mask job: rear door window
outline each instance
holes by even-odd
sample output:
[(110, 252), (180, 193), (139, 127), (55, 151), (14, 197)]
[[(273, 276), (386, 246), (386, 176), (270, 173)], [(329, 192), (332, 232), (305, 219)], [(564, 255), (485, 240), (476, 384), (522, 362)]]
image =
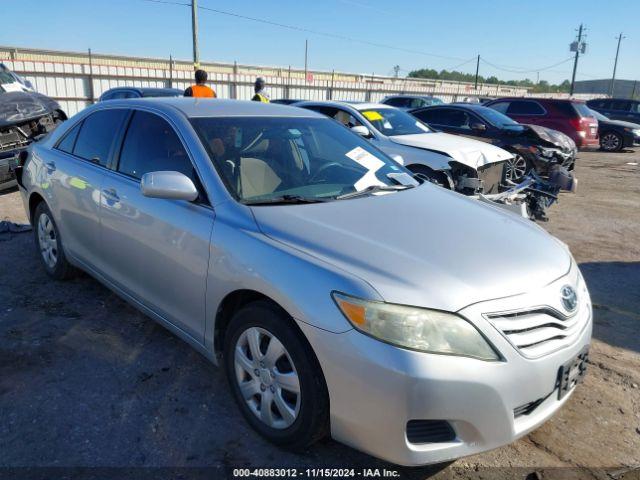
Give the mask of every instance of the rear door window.
[(62, 141), (58, 143), (56, 148), (66, 153), (72, 154), (80, 128), (83, 122), (80, 122), (72, 128), (70, 130), (64, 137)]
[(394, 97), (396, 98), (391, 98), (386, 101), (385, 103), (392, 106), (399, 107), (406, 107), (409, 103), (410, 99), (401, 97)]
[(499, 102), (489, 105), (489, 107), (501, 113), (506, 114), (511, 102), (505, 101), (501, 102)]
[(440, 108), (430, 108), (412, 114), (422, 121), (428, 124), (441, 125), (447, 125), (444, 123), (444, 119), (448, 110)]
[(122, 109), (109, 109), (99, 111), (90, 115), (83, 121), (74, 147), (73, 154), (79, 157), (100, 165), (105, 166), (108, 164), (110, 151), (113, 146), (116, 135), (128, 113), (128, 110)]
[(610, 108), (611, 110), (624, 111), (630, 111), (631, 109), (631, 102), (627, 101), (615, 100), (613, 100)]
[(539, 103), (532, 101), (526, 101), (516, 100), (512, 101), (508, 108), (506, 113), (509, 115), (543, 115), (546, 113), (543, 107)]
[(182, 173), (191, 179), (197, 186), (196, 175), (192, 163), (179, 137), (169, 123), (157, 115), (142, 111), (136, 111), (131, 120), (121, 150), (118, 166), (118, 171), (133, 178), (140, 179), (146, 173), (157, 171), (176, 171)]

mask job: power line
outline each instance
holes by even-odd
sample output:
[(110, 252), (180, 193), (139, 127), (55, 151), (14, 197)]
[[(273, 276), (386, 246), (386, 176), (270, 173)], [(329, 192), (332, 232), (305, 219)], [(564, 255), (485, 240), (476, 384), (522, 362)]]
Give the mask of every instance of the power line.
[(482, 62), (498, 70), (513, 73), (519, 74), (539, 72), (546, 71), (565, 63), (571, 61), (573, 57), (570, 57), (551, 65), (544, 67), (526, 70), (519, 70), (507, 68), (503, 68), (507, 66), (501, 66), (490, 62), (481, 57)]
[[(431, 53), (385, 44), (359, 39), (340, 34), (321, 31), (293, 25), (286, 24), (227, 11), (199, 5), (199, 9), (223, 15), (264, 24), (300, 32), (313, 34), (326, 37), (358, 43), (365, 44), (371, 46), (424, 56), (457, 61), (467, 61), (462, 58)], [(190, 4), (186, 3), (169, 0), (142, 0), (147, 2), (154, 3), (185, 6), (190, 6)]]
[[(449, 56), (415, 50), (413, 49), (359, 39), (340, 34), (311, 29), (294, 25), (287, 24), (249, 16), (228, 11), (199, 5), (198, 9), (218, 14), (295, 31), (336, 39), (392, 50), (424, 56), (463, 62), (448, 69), (454, 70), (471, 62), (478, 60), (476, 56), (469, 59), (464, 59), (460, 57)], [(547, 71), (552, 72), (552, 68), (570, 61), (573, 57), (570, 57), (552, 65), (536, 69), (520, 69), (519, 67), (495, 64), (481, 58), (482, 62), (498, 70), (511, 73), (520, 74)], [(173, 0), (141, 0), (150, 3), (191, 7), (191, 3), (187, 3)], [(581, 73), (580, 76), (590, 77)], [(556, 71), (553, 73), (568, 73)]]

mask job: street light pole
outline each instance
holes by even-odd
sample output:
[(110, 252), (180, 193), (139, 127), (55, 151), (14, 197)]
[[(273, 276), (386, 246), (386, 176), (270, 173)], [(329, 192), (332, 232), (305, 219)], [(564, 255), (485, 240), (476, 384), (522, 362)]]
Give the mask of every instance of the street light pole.
[(198, 9), (197, 0), (192, 0), (191, 4), (192, 14), (192, 30), (193, 52), (193, 58), (194, 70), (197, 70), (200, 66), (199, 56), (198, 37), (198, 22), (197, 11)]
[(618, 41), (617, 46), (616, 54), (614, 64), (613, 72), (609, 90), (609, 94), (612, 98), (613, 96), (615, 79), (618, 59), (621, 42), (623, 38), (625, 38), (621, 32), (617, 38)]

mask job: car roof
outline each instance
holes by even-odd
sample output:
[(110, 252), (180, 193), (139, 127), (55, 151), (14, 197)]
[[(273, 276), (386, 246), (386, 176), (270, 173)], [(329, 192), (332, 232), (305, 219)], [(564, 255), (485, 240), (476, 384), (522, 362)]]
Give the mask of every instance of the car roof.
[(303, 107), (306, 105), (313, 105), (333, 107), (349, 107), (359, 111), (370, 109), (394, 109), (396, 108), (385, 104), (368, 102), (356, 103), (358, 102), (336, 101), (303, 101), (295, 105), (298, 106)]
[(426, 98), (430, 99), (435, 98), (437, 98), (432, 95), (414, 94), (393, 94), (385, 97), (385, 99), (396, 98)]
[(324, 116), (316, 112), (282, 104), (270, 104), (252, 101), (202, 98), (192, 97), (149, 97), (136, 99), (118, 99), (104, 102), (105, 107), (119, 107), (132, 108), (138, 106), (153, 107), (168, 113), (177, 110), (189, 118), (242, 116), (265, 116), (303, 117), (324, 118)]
[(555, 102), (578, 103), (585, 103), (585, 100), (575, 99), (560, 99), (556, 98), (534, 97), (501, 97), (503, 98), (498, 98), (491, 101), (491, 103), (495, 102), (504, 101), (513, 101), (517, 100), (522, 101), (535, 101), (543, 103), (544, 102)]

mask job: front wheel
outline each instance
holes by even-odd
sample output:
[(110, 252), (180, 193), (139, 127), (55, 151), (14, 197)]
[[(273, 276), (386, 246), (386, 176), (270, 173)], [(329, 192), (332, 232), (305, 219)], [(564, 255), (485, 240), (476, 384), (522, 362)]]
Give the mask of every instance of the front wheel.
[(506, 161), (505, 170), (505, 175), (507, 179), (515, 183), (518, 183), (523, 180), (527, 173), (530, 169), (529, 161), (523, 156), (521, 154), (515, 153), (512, 158)]
[(285, 447), (305, 448), (325, 436), (328, 432), (329, 416), (329, 404), (327, 391), (320, 368), (310, 347), (300, 332), (296, 330), (290, 318), (276, 306), (266, 301), (258, 301), (243, 307), (233, 317), (227, 329), (225, 337), (224, 360), (226, 373), (235, 398), (245, 418), (256, 431), (272, 442)]
[(602, 150), (609, 152), (615, 152), (620, 151), (623, 147), (623, 140), (621, 136), (617, 133), (613, 132), (607, 132), (601, 136), (600, 141), (600, 146)]

